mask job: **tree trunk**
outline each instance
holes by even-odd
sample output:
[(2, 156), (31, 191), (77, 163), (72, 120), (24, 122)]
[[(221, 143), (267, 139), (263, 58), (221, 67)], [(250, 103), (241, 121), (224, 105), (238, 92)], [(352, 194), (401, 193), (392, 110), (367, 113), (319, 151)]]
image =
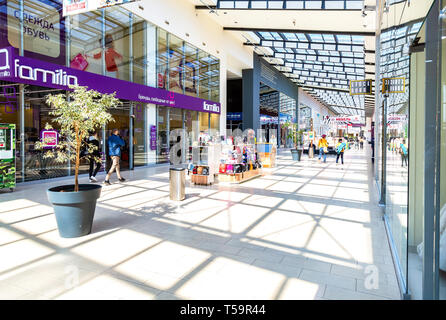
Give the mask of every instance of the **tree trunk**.
[(75, 171), (75, 186), (74, 191), (77, 192), (79, 191), (79, 184), (78, 179), (80, 160), (80, 146), (81, 142), (79, 137), (79, 133), (77, 125), (75, 125), (76, 141), (76, 152)]

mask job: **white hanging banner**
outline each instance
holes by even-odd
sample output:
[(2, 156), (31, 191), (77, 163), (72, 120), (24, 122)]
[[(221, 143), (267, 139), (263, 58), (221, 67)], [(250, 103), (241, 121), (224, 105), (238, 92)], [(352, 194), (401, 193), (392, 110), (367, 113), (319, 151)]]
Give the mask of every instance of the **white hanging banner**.
[(102, 8), (133, 2), (139, 0), (63, 0), (63, 16), (72, 15), (96, 10)]

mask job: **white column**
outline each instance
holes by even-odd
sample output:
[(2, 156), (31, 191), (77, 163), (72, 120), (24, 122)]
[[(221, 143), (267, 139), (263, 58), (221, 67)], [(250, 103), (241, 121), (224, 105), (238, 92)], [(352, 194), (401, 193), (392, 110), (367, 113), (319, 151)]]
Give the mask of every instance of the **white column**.
[(225, 135), (226, 131), (227, 98), (227, 65), (226, 58), (222, 58), (221, 60), (220, 58), (220, 101), (221, 105), (220, 122), (220, 135)]
[[(156, 58), (157, 38), (156, 27), (151, 24), (147, 24), (146, 35), (146, 62), (147, 60), (146, 69), (146, 85), (152, 87), (156, 87)], [(152, 104), (147, 104), (146, 106), (147, 110), (146, 115), (146, 128), (147, 162), (148, 164), (152, 164), (156, 163), (156, 149), (152, 151), (150, 145), (151, 143), (151, 133), (150, 128), (157, 125), (156, 112), (156, 105)]]

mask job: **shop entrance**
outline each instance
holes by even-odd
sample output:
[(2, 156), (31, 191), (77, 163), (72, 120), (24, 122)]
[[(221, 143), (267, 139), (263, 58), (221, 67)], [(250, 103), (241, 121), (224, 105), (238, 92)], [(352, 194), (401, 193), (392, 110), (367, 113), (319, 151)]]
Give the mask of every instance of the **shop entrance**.
[(125, 146), (121, 150), (121, 161), (120, 165), (122, 170), (126, 170), (130, 169), (130, 114), (131, 102), (127, 101), (123, 101), (123, 104), (118, 108), (114, 108), (109, 110), (113, 117), (115, 121), (108, 124), (105, 131), (105, 137), (106, 145), (105, 143), (106, 159), (106, 170), (108, 171), (111, 165), (111, 160), (108, 154), (108, 139), (112, 133), (112, 130), (117, 129), (119, 130), (119, 134), (125, 142)]

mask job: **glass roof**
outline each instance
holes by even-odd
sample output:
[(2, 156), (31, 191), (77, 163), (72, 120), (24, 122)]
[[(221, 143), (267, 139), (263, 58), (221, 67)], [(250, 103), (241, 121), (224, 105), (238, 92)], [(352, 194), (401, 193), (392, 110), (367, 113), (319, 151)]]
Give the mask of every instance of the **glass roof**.
[(284, 9), (305, 9), (318, 10), (316, 9), (325, 10), (361, 10), (363, 7), (363, 0), (217, 0), (217, 9), (273, 9), (277, 10)]
[[(339, 114), (354, 115), (364, 115), (364, 96), (350, 96), (348, 92), (350, 80), (362, 80), (366, 79), (365, 66), (364, 36), (339, 35), (333, 34), (305, 33), (259, 32), (252, 32), (259, 40), (255, 47), (267, 48), (272, 54), (263, 54), (264, 58), (293, 81), (304, 87), (312, 87), (311, 94), (331, 108)], [(328, 88), (333, 90), (314, 89), (316, 88)]]

